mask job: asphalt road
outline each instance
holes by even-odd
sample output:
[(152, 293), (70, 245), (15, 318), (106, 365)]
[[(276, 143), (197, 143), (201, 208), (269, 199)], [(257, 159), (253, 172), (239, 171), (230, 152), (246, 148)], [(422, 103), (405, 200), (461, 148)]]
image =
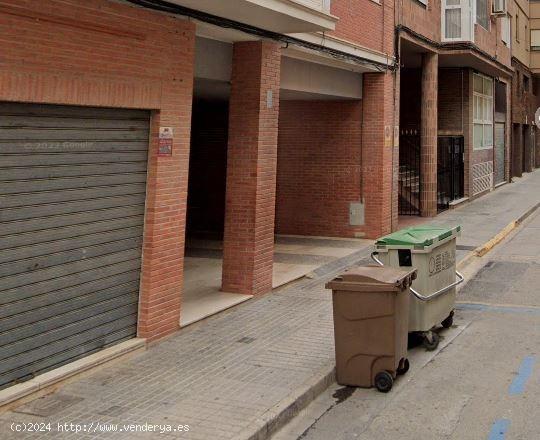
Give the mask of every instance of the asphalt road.
[(540, 439), (540, 213), (537, 212), (509, 237), (484, 257), (476, 261), (467, 269), (468, 283), (460, 290), (454, 328), (440, 332), (442, 340), (438, 351), (429, 353), (419, 347), (410, 351), (411, 371), (397, 381), (389, 394), (382, 394), (373, 389), (343, 388), (336, 384), (316, 400), (290, 423), (274, 436), (274, 440), (294, 439), (319, 440), (359, 439), (370, 440), (419, 440), (452, 439), (459, 440), (478, 439), (499, 440), (524, 439), (531, 440)]

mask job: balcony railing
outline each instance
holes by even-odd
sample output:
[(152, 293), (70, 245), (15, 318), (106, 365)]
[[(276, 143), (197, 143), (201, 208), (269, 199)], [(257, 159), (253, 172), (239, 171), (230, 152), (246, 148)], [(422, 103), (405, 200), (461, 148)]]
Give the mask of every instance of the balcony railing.
[(473, 0), (442, 0), (441, 5), (441, 37), (443, 42), (474, 41), (474, 13)]

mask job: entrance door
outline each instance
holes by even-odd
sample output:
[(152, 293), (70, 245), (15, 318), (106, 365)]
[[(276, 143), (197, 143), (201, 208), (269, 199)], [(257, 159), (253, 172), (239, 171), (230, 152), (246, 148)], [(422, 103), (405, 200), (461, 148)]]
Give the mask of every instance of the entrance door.
[(464, 148), (464, 138), (461, 136), (439, 136), (438, 140), (437, 192), (438, 211), (448, 209), (450, 202), (464, 197), (464, 164), (463, 160)]
[(399, 167), (399, 215), (420, 215), (420, 135), (414, 130), (410, 130), (406, 133), (401, 133), (400, 138)]
[(495, 185), (505, 182), (505, 123), (496, 122), (495, 125), (495, 140), (494, 138), (495, 146), (495, 170), (494, 175)]
[(146, 187), (147, 157), (149, 133), (149, 115), (146, 111), (5, 103), (0, 104), (0, 389), (60, 366), (119, 342), (136, 336), (139, 284)]

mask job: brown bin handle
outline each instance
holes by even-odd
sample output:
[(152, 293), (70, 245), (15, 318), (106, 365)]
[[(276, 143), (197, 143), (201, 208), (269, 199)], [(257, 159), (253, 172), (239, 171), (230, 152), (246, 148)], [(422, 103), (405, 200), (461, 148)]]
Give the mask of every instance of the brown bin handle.
[[(456, 270), (455, 272), (458, 280), (451, 284), (427, 296), (422, 295), (417, 291), (410, 286), (410, 290), (416, 298), (422, 301), (428, 301), (433, 299), (441, 295), (456, 286), (460, 284), (465, 280), (462, 274)], [(371, 253), (371, 257), (379, 266), (384, 266), (383, 262), (378, 258), (378, 252), (375, 251)]]

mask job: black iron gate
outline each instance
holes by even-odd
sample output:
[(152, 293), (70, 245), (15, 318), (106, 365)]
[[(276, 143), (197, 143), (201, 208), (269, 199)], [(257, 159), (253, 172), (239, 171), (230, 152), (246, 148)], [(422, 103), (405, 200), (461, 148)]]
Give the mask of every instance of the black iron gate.
[(464, 163), (463, 158), (464, 154), (464, 138), (461, 136), (438, 136), (437, 175), (437, 204), (439, 212), (448, 208), (451, 201), (464, 197)]
[(399, 207), (398, 209), (399, 215), (420, 215), (420, 136), (417, 130), (404, 130), (400, 135), (399, 170)]

